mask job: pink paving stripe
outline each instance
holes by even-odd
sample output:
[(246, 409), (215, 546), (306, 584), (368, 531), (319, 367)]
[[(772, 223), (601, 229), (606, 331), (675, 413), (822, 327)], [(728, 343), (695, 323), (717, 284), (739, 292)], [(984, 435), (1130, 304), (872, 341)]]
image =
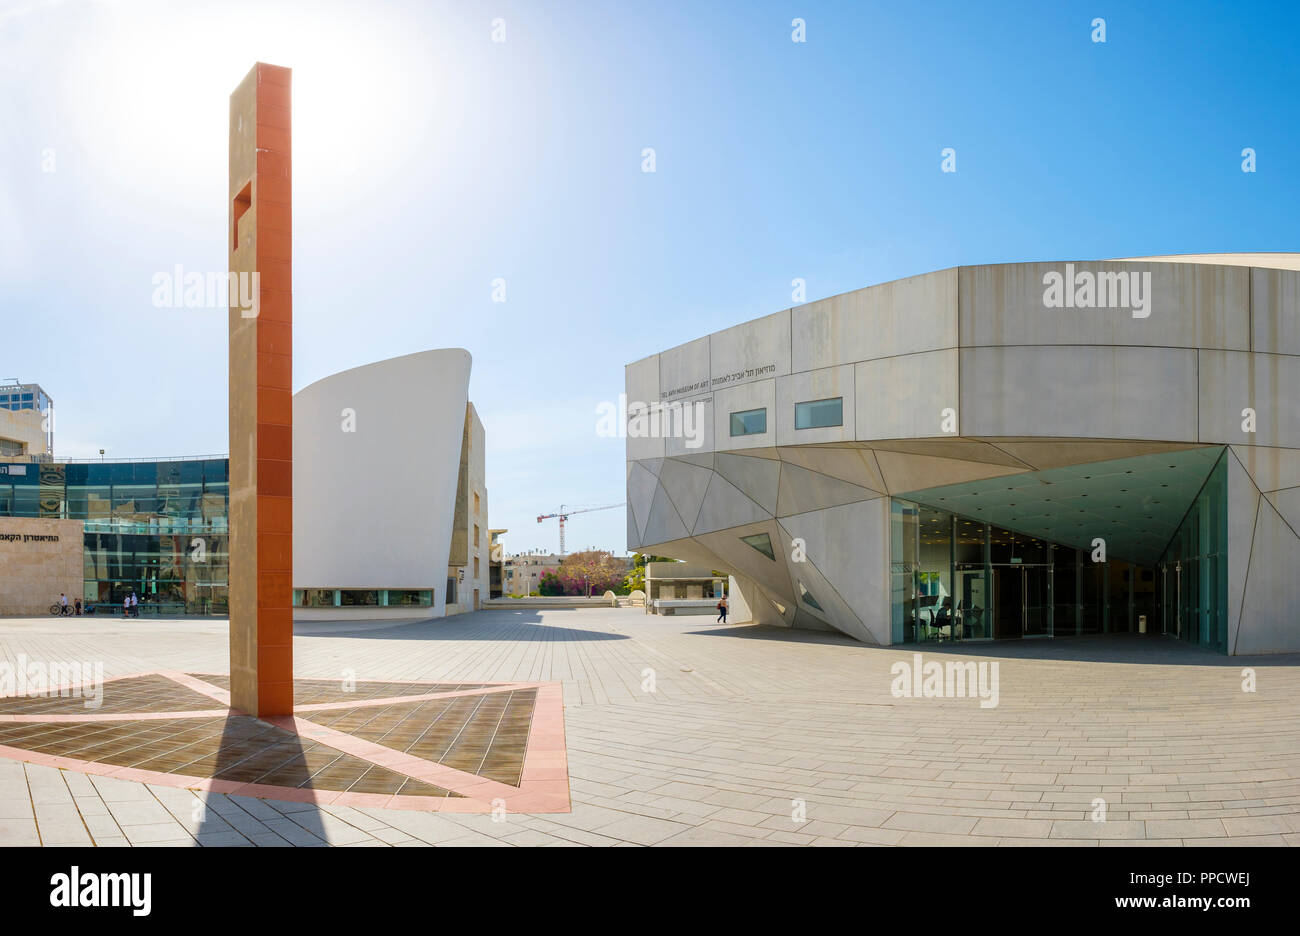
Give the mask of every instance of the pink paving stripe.
[[(206, 696), (228, 707), (230, 706), (230, 692), (181, 672), (167, 671), (160, 671), (156, 674), (163, 676), (193, 691)], [(232, 710), (232, 714), (243, 714), (236, 710)]]
[(510, 683), (483, 689), (464, 690), (432, 693), (419, 695), (396, 696), (352, 701), (295, 705), (295, 712), (311, 712), (348, 709), (372, 706), (387, 706), (396, 704), (473, 696), (533, 688), (542, 685), (537, 683)]

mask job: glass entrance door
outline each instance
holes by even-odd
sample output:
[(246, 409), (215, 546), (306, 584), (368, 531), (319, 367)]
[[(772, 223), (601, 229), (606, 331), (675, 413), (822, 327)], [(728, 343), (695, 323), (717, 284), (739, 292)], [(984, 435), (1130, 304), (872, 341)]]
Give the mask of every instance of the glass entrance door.
[(1045, 565), (1022, 566), (1023, 574), (1024, 594), (1023, 633), (1025, 637), (1051, 635), (1052, 605), (1051, 591), (1052, 585), (1052, 567)]
[(993, 636), (1000, 639), (1051, 635), (1052, 566), (1039, 564), (992, 565), (993, 599), (991, 603)]
[(1023, 634), (1023, 566), (995, 566), (991, 568), (993, 585), (992, 618), (992, 634), (997, 639), (1018, 638)]
[(971, 564), (958, 564), (955, 568), (955, 589), (957, 597), (957, 614), (960, 625), (960, 635), (962, 639), (982, 639), (991, 637), (990, 622), (991, 609), (986, 590), (987, 579), (983, 563), (977, 565)]

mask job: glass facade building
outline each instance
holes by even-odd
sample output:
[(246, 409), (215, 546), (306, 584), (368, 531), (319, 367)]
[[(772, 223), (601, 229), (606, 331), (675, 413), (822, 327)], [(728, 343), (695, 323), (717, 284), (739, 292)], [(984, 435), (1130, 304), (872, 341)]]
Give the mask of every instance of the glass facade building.
[(38, 385), (5, 384), (0, 386), (0, 409), (6, 409), (15, 411), (24, 410), (35, 410), (43, 412), (51, 408), (51, 401), (48, 396)]
[(141, 600), (141, 611), (227, 614), (228, 608), (228, 459), (216, 458), (195, 460), (81, 463), (0, 464), (0, 517), (71, 519), (84, 521), (84, 601), (91, 603), (118, 603), (133, 590)]

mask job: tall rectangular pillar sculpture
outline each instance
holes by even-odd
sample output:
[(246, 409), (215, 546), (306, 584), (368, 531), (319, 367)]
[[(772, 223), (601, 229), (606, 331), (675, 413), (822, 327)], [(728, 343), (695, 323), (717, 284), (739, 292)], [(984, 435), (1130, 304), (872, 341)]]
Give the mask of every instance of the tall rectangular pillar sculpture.
[(231, 706), (259, 716), (292, 714), (292, 267), (290, 69), (257, 63), (232, 94), (230, 105), (229, 191), (230, 297), (229, 322), (230, 548), (229, 573)]

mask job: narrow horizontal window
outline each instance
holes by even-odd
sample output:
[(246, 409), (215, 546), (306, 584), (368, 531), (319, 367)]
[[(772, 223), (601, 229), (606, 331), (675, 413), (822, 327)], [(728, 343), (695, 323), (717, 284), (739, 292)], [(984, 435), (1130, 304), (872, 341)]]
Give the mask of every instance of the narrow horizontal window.
[(747, 435), (762, 434), (767, 432), (766, 419), (766, 408), (761, 408), (738, 412), (730, 413), (730, 435), (734, 437)]
[(843, 426), (843, 397), (798, 403), (795, 406), (795, 430), (839, 426)]

